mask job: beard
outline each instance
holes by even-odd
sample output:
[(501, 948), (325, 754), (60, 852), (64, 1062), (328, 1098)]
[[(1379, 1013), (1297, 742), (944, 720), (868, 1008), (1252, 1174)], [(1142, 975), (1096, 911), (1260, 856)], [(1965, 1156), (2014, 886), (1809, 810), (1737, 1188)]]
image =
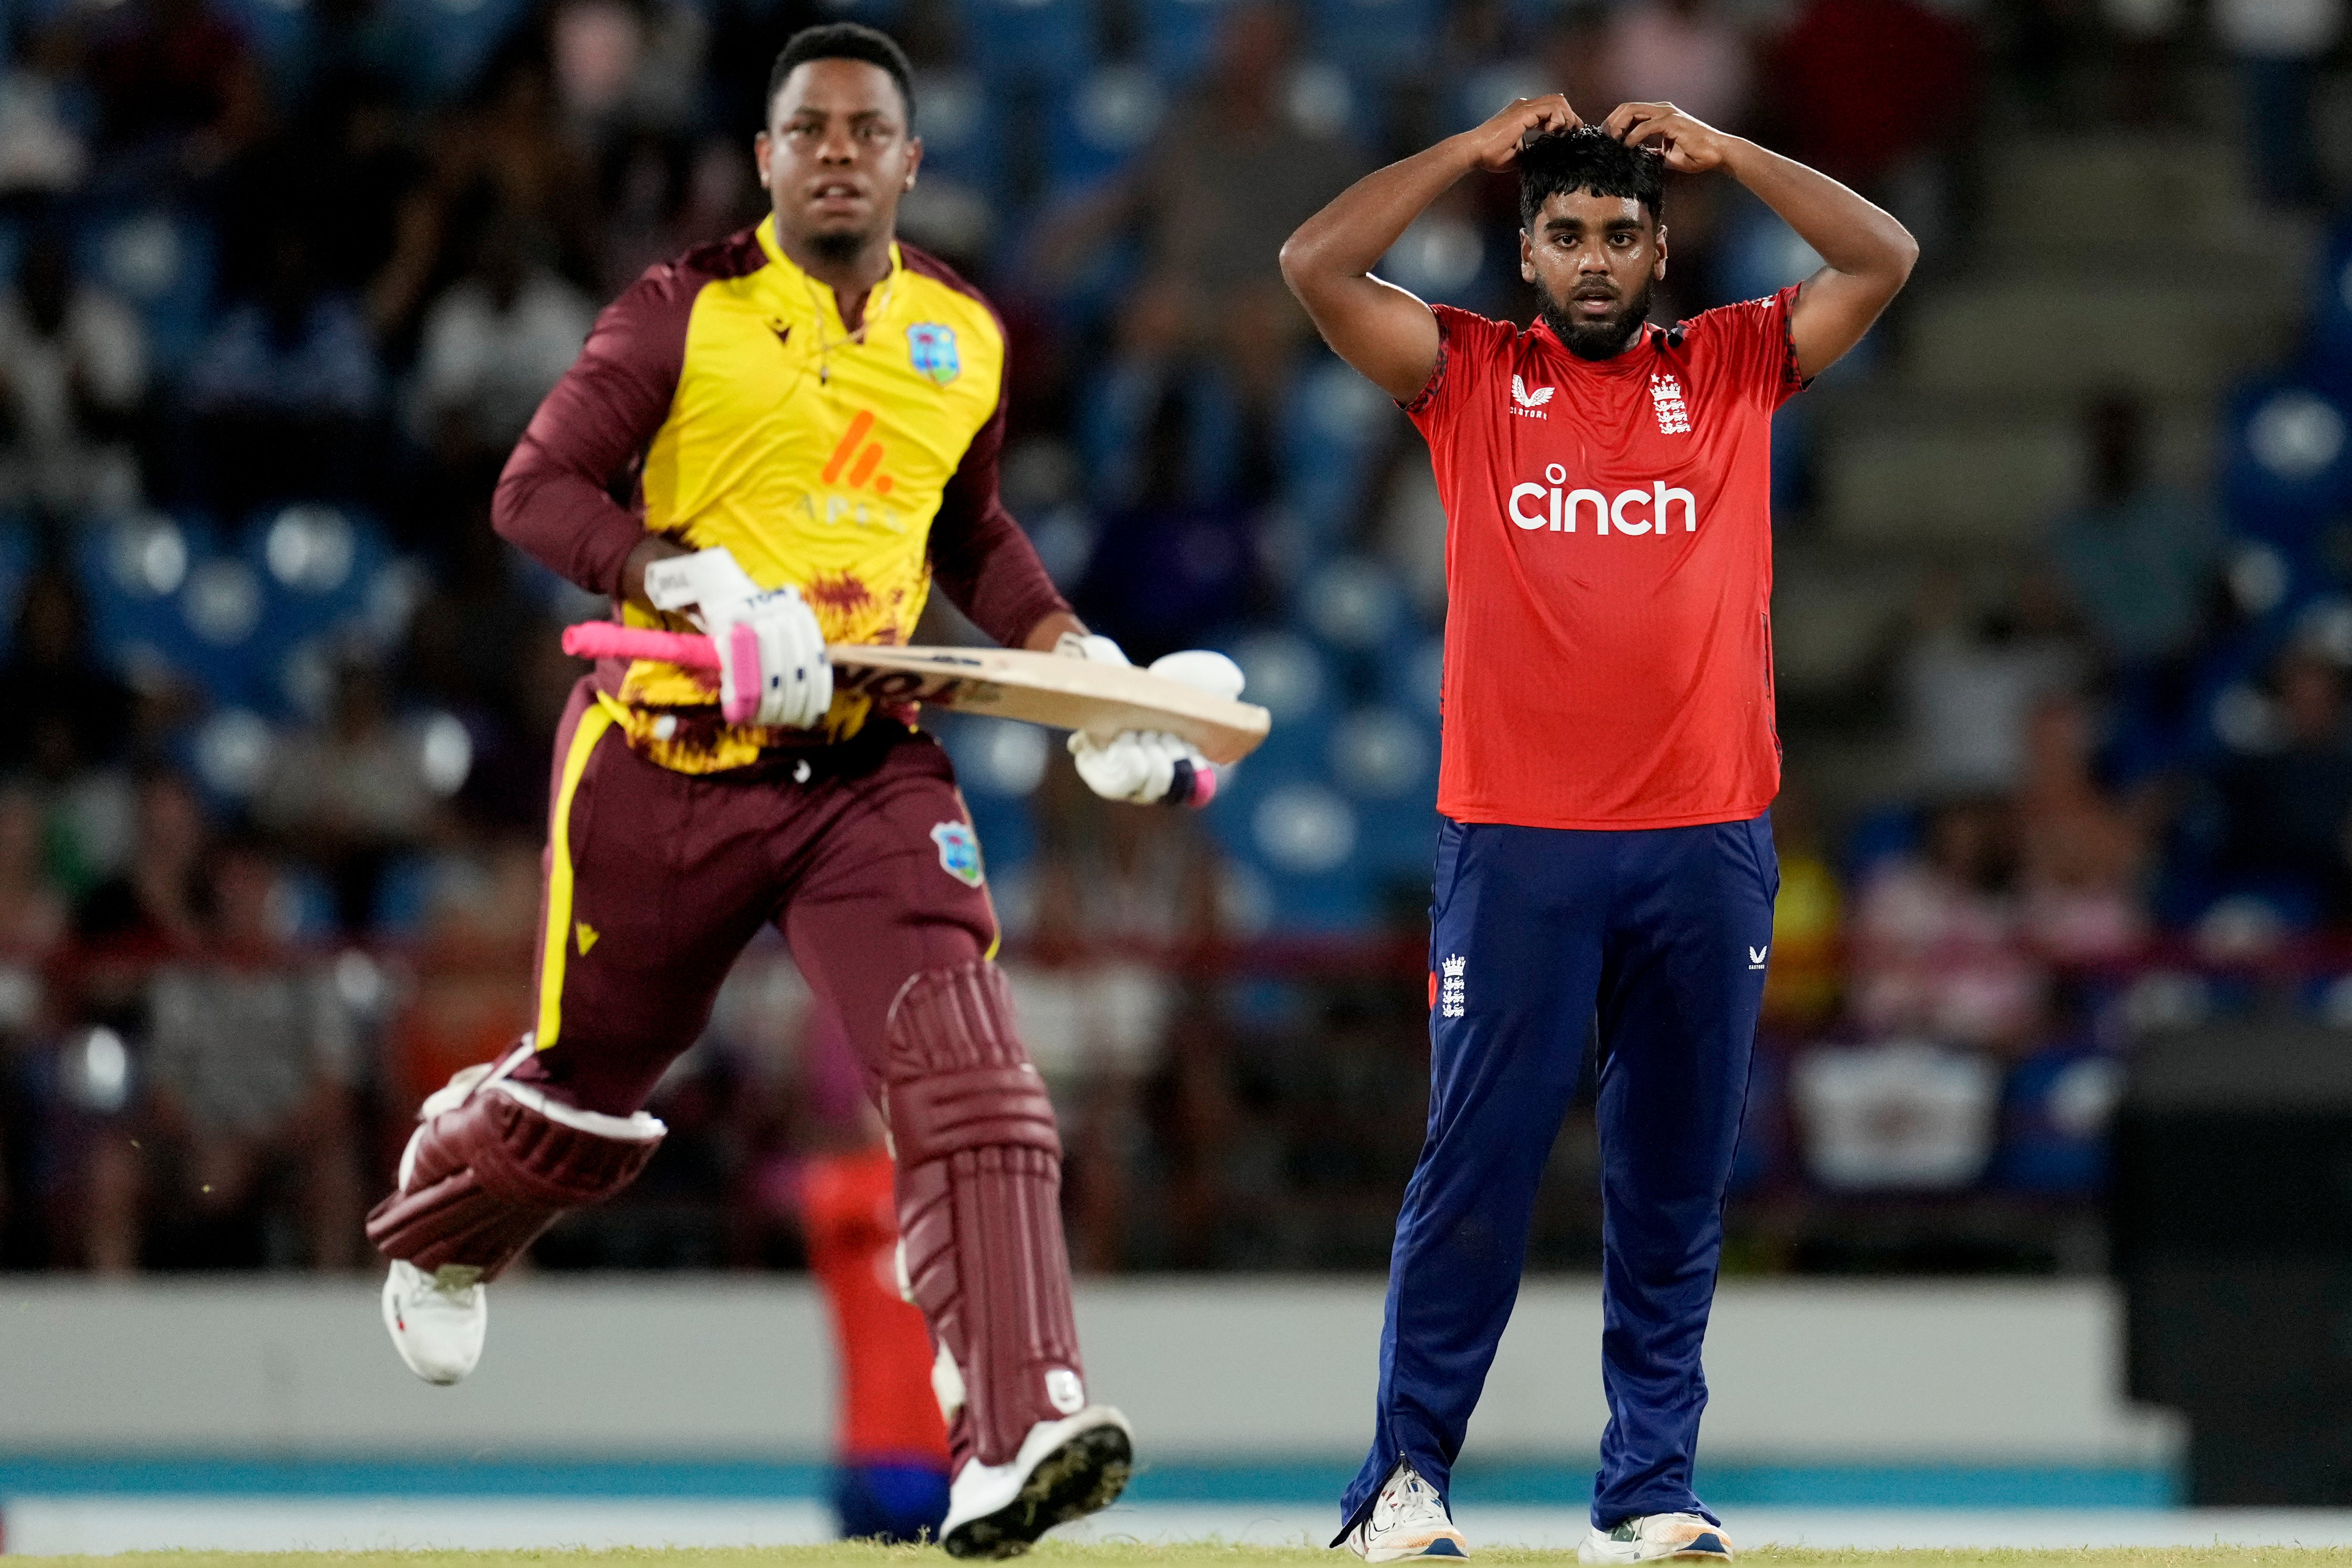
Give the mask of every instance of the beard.
[(856, 260), (872, 237), (865, 231), (835, 229), (821, 231), (810, 236), (807, 244), (820, 259), (835, 265), (846, 265)]
[(1646, 278), (1639, 292), (1623, 300), (1619, 309), (1602, 319), (1590, 320), (1572, 317), (1569, 308), (1574, 300), (1561, 301), (1546, 293), (1540, 314), (1564, 346), (1578, 358), (1592, 361), (1610, 359), (1626, 350), (1637, 326), (1648, 317), (1655, 282)]

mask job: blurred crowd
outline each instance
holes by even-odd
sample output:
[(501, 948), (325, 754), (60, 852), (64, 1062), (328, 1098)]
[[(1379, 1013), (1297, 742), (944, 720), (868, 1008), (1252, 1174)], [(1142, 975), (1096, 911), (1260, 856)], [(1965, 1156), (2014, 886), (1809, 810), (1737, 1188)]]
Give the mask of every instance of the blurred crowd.
[[(936, 722), (967, 782), (1035, 1047), (1069, 1118), (1072, 1241), (1083, 1268), (1377, 1267), (1421, 1128), (1426, 1052), (1421, 954), (1444, 603), (1442, 521), (1424, 451), (1392, 407), (1317, 346), (1274, 267), (1280, 238), (1355, 175), (1531, 92), (1564, 88), (1580, 110), (1661, 97), (1819, 165), (1889, 205), (1928, 242), (1920, 295), (1967, 266), (1987, 118), (2163, 133), (2215, 73), (2246, 107), (2242, 179), (2270, 210), (2324, 225), (2340, 175), (2325, 151), (2343, 104), (2340, 0), (10, 0), (0, 58), (0, 655), (13, 710), (0, 731), (0, 1268), (361, 1267), (357, 1215), (390, 1170), (417, 1099), (526, 1026), (549, 735), (575, 676), (555, 631), (604, 607), (504, 547), (488, 527), (494, 475), (602, 305), (649, 264), (760, 216), (749, 150), (772, 54), (799, 26), (844, 16), (889, 27), (911, 52), (926, 161), (902, 227), (989, 290), (1013, 341), (1006, 497), (1082, 613), (1140, 660), (1188, 645), (1232, 650), (1276, 729), (1201, 819), (1102, 808), (1040, 731), (977, 721)], [(2084, 488), (1990, 595), (1979, 576), (1934, 574), (1859, 703), (1898, 716), (1904, 781), (1872, 810), (1819, 809), (1793, 736), (1770, 1016), (1741, 1181), (1757, 1267), (1870, 1266), (1798, 1235), (1822, 1194), (2027, 1194), (2082, 1209), (2096, 1190), (2117, 1054), (2139, 1022), (2191, 1016), (2286, 952), (2312, 1005), (2352, 1016), (2320, 935), (2352, 919), (2352, 556), (2342, 528), (2352, 501), (2352, 229), (2336, 229), (2302, 359), (2210, 412), (2230, 455), (2206, 488), (2156, 478), (2148, 410), (2126, 388), (2082, 410)], [(638, 1190), (548, 1238), (545, 1266), (791, 1264), (794, 1160), (851, 1122), (789, 961), (763, 943), (656, 1105), (676, 1133)], [(1812, 263), (1771, 215), (1721, 184), (1675, 183), (1666, 317), (1780, 287)], [(1403, 237), (1383, 273), (1424, 295), (1526, 320), (1508, 177), (1465, 182)], [(1593, 1255), (1591, 1138), (1572, 1123), (1538, 1228), (1539, 1262)], [(1791, 419), (1777, 482), (1784, 529), (1803, 530), (1812, 454)], [(1901, 354), (1899, 317), (1857, 359), (1855, 385)], [(2029, 1239), (1992, 1266), (2078, 1262)], [(972, 635), (939, 608), (929, 641)]]

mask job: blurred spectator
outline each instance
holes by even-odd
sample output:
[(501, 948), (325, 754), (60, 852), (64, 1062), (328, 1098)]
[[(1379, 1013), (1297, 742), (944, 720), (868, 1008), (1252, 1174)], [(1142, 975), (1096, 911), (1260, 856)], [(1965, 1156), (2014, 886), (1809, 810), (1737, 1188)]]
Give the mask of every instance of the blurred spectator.
[(222, 282), (232, 296), (256, 293), (268, 287), (280, 231), (291, 216), (303, 225), (318, 284), (330, 293), (366, 300), (371, 321), (381, 328), (399, 324), (415, 307), (415, 283), (402, 269), (429, 269), (437, 238), (425, 193), (428, 168), (402, 117), (404, 87), (398, 76), (379, 64), (354, 59), (341, 64), (319, 60), (297, 115), (225, 174), (220, 198)]
[[(100, 1140), (89, 1219), (91, 1266), (102, 1272), (121, 1272), (136, 1264), (149, 1212), (191, 1219), (203, 1235), (196, 1257), (211, 1267), (244, 1249), (250, 1263), (304, 1261), (318, 1269), (347, 1269), (358, 1261), (362, 1203), (353, 1133), (352, 1087), (360, 1068), (352, 1019), (328, 971), (287, 944), (277, 866), (255, 844), (232, 842), (214, 852), (205, 878), (205, 922), (202, 945), (159, 967), (152, 978), (136, 1142)], [(239, 1247), (218, 1232), (239, 1219), (264, 1226), (257, 1247)], [(281, 1215), (293, 1219), (279, 1237), (266, 1228)]]
[(269, 272), (258, 295), (232, 306), (187, 377), (185, 399), (195, 422), (193, 466), (200, 490), (217, 509), (235, 517), (265, 501), (294, 498), (362, 494), (373, 470), (371, 421), (379, 410), (384, 385), (363, 315), (352, 296), (327, 289), (318, 272), (313, 241), (304, 226), (289, 218), (278, 225), (269, 247)]
[(2147, 410), (2136, 395), (2114, 393), (2094, 401), (2085, 411), (2084, 431), (2092, 474), (2086, 500), (2057, 519), (2051, 531), (2051, 554), (2076, 605), (2113, 665), (2140, 670), (2189, 651), (2202, 627), (2224, 542), (2218, 518), (2202, 498), (2151, 478), (2147, 464)]
[(596, 191), (593, 162), (562, 120), (549, 62), (530, 38), (518, 39), (494, 65), (469, 107), (445, 123), (433, 144), (433, 190), (422, 228), (433, 237), (432, 247), (404, 253), (410, 297), (421, 302), (445, 274), (442, 269), (466, 258), (476, 233), (497, 219), (518, 222), (549, 239), (556, 269), (583, 286), (597, 279)]
[(1854, 1015), (1865, 1027), (1882, 1035), (1923, 1035), (1944, 1043), (2011, 1050), (2029, 1045), (2041, 1021), (2048, 978), (2045, 968), (2025, 944), (2016, 894), (2019, 851), (2016, 811), (1998, 796), (1954, 798), (1930, 814), (1922, 854), (1895, 858), (1871, 875), (1857, 899), (1851, 994)]
[[(0, 954), (13, 962), (37, 960), (47, 953), (66, 931), (68, 913), (64, 899), (47, 869), (43, 816), (37, 797), (21, 787), (0, 788)], [(0, 981), (0, 1031), (12, 1031), (30, 1021), (11, 1005), (14, 982)]]
[(1234, 481), (1220, 471), (1216, 448), (1233, 446), (1233, 408), (1206, 373), (1180, 381), (1162, 378), (1144, 364), (1122, 367), (1139, 384), (1120, 387), (1121, 372), (1115, 370), (1104, 403), (1121, 392), (1150, 399), (1144, 428), (1102, 477), (1111, 502), (1084, 577), (1072, 595), (1082, 615), (1112, 628), (1138, 663), (1199, 643), (1210, 630), (1231, 623), (1244, 609), (1255, 572), (1252, 514), (1234, 494)]
[(1915, 638), (1900, 670), (1916, 787), (1930, 795), (2009, 790), (2021, 778), (2026, 716), (2043, 695), (2074, 688), (2087, 673), (2079, 649), (2067, 635), (2064, 607), (2046, 582), (2030, 576), (2019, 584), (2014, 605), (1982, 615), (1970, 604), (1964, 583), (1951, 573), (1937, 573), (1924, 585), (1915, 610)]
[(1611, 11), (1601, 36), (1602, 97), (1577, 107), (1596, 121), (1618, 102), (1667, 100), (1710, 125), (1734, 132), (1743, 129), (1748, 113), (1752, 70), (1749, 44), (1731, 19), (1708, 0), (1637, 0)]
[(12, 694), (11, 723), (0, 729), (0, 771), (30, 771), (47, 780), (62, 782), (97, 767), (126, 760), (131, 736), (133, 696), (90, 644), (85, 602), (79, 585), (68, 572), (53, 566), (37, 572), (25, 586), (6, 662), (0, 665), (0, 680)]
[(0, 70), (0, 198), (61, 194), (79, 186), (89, 174), (90, 161), (81, 117), (72, 113), (75, 90), (68, 70), (69, 42), (60, 29), (28, 32), (22, 55)]
[(1148, 287), (1171, 289), (1183, 344), (1221, 361), (1247, 404), (1262, 414), (1269, 409), (1308, 325), (1281, 282), (1276, 255), (1282, 239), (1361, 172), (1360, 157), (1338, 136), (1305, 126), (1291, 111), (1286, 94), (1295, 59), (1295, 24), (1286, 11), (1269, 4), (1236, 5), (1220, 25), (1211, 63), (1199, 85), (1163, 126), (1134, 171), (1059, 225), (1045, 245), (1049, 260), (1068, 268), (1076, 254), (1131, 226), (1143, 231), (1142, 277)]
[(475, 478), (485, 492), (543, 397), (576, 357), (594, 317), (594, 306), (583, 293), (553, 272), (540, 237), (515, 219), (502, 218), (488, 225), (478, 243), (472, 268), (436, 300), (426, 314), (414, 393), (414, 431), (452, 474)]
[(1978, 98), (1977, 40), (1966, 23), (1913, 0), (1808, 0), (1770, 48), (1762, 78), (1773, 95), (1774, 147), (1884, 202), (1923, 238), (1923, 248), (1933, 254), (1932, 237), (1948, 230), (1949, 173), (1937, 166), (1966, 128)]
[(141, 489), (137, 464), (128, 442), (149, 384), (146, 335), (139, 318), (110, 292), (74, 278), (65, 236), (52, 228), (37, 235), (27, 247), (13, 288), (0, 297), (0, 500), (34, 500), (60, 513), (92, 505), (124, 507), (136, 502)]
[(259, 824), (296, 843), (329, 875), (342, 930), (357, 934), (370, 928), (385, 868), (395, 855), (419, 847), (437, 826), (444, 793), (428, 775), (426, 750), (415, 730), (394, 723), (388, 687), (382, 674), (362, 662), (347, 661), (338, 669), (329, 718), (322, 726), (288, 737), (279, 747), (254, 805)]
[(89, 79), (97, 94), (103, 147), (110, 156), (109, 184), (132, 179), (157, 186), (214, 172), (263, 132), (268, 113), (264, 86), (236, 27), (203, 0), (129, 0), (114, 8), (99, 10), (88, 49)]
[(2045, 699), (2034, 708), (2027, 728), (2025, 773), (2018, 799), (2024, 928), (2043, 952), (2061, 960), (2111, 958), (2127, 953), (2145, 933), (2141, 882), (2148, 850), (2144, 825), (2103, 789), (2092, 774), (2093, 738), (2089, 715), (2080, 699), (2062, 693)]
[(1834, 1014), (1842, 991), (1844, 893), (1839, 879), (1824, 853), (1810, 794), (1797, 777), (1790, 776), (1772, 809), (1773, 836), (1781, 879), (1773, 911), (1771, 956), (1763, 1001), (1764, 1018), (1778, 1027), (1791, 1028), (1823, 1024)]
[(2284, 655), (2273, 676), (2279, 740), (2275, 748), (2233, 758), (2216, 778), (2225, 830), (2215, 869), (2228, 890), (2268, 897), (2290, 920), (2338, 921), (2352, 916), (2352, 732), (2347, 732), (2344, 671), (2315, 649), (2297, 647)]
[(191, 786), (175, 773), (157, 773), (144, 780), (139, 788), (134, 846), (125, 870), (94, 887), (75, 910), (74, 933), (85, 957), (112, 962), (143, 963), (197, 945), (203, 933), (198, 874), (211, 838), (202, 805)]
[(2246, 143), (2252, 155), (2257, 191), (2271, 202), (2299, 208), (2318, 205), (2322, 197), (2315, 100), (2320, 66), (2344, 34), (2345, 0), (2217, 0), (2211, 15), (2215, 33), (2238, 61)]

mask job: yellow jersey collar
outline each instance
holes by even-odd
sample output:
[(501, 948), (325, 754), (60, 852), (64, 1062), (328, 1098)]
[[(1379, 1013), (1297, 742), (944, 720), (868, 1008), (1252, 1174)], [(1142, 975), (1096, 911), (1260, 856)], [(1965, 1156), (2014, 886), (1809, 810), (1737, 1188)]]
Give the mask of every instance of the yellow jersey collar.
[[(819, 316), (822, 329), (828, 331), (846, 335), (835, 289), (814, 279), (783, 252), (776, 236), (772, 211), (758, 224), (755, 234), (770, 263), (781, 270), (787, 297), (805, 299)], [(897, 302), (904, 262), (900, 246), (895, 239), (889, 247), (890, 271), (868, 294), (865, 320), (868, 325)]]

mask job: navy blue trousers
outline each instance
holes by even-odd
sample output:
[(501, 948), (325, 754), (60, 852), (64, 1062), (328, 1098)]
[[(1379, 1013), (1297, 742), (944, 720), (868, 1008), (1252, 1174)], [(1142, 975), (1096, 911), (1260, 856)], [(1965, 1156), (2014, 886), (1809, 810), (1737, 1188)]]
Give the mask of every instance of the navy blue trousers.
[(1369, 1458), (1343, 1498), (1344, 1531), (1360, 1519), (1401, 1456), (1444, 1494), (1520, 1283), (1534, 1196), (1597, 1028), (1603, 1219), (1603, 1378), (1609, 1408), (1591, 1518), (1604, 1529), (1633, 1514), (1706, 1510), (1693, 1490), (1694, 1453), (1706, 1392), (1699, 1358), (1720, 1256), (1722, 1205), (1742, 1118), (1779, 879), (1769, 819), (1654, 830), (1588, 831), (1441, 823), (1433, 901), (1432, 1089), (1427, 1136), (1397, 1222), (1380, 1358), (1376, 1432)]

